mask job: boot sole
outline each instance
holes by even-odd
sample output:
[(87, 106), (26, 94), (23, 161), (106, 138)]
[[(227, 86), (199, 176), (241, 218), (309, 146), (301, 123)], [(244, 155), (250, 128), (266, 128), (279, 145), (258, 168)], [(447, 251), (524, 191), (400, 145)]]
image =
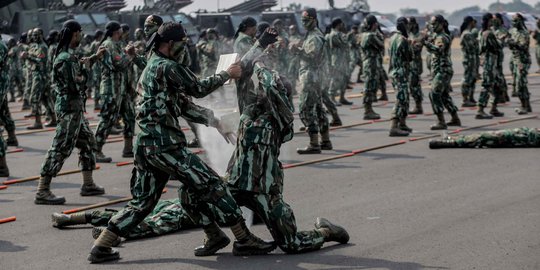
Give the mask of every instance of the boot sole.
[(48, 201), (39, 199), (35, 199), (34, 202), (35, 204), (42, 205), (61, 205), (65, 203), (65, 198), (64, 200), (54, 201)]
[(101, 195), (105, 194), (105, 191), (98, 191), (86, 192), (82, 192), (81, 190), (80, 195), (81, 196), (92, 196)]
[(99, 263), (109, 261), (119, 260), (121, 255), (117, 254), (105, 257), (97, 257), (97, 256), (93, 254), (89, 254), (87, 259), (91, 262), (89, 263)]
[(271, 247), (266, 249), (258, 250), (243, 251), (239, 251), (233, 248), (233, 252), (232, 252), (234, 256), (248, 256), (261, 255), (265, 255), (271, 252), (277, 248), (276, 244)]
[(475, 119), (484, 120), (488, 120), (493, 118), (494, 117), (489, 117), (479, 116), (475, 116)]
[(225, 238), (225, 241), (222, 242), (218, 245), (209, 250), (199, 252), (195, 251), (194, 250), (194, 255), (200, 257), (209, 256), (213, 255), (218, 251), (224, 248), (230, 244), (230, 240), (229, 238)]

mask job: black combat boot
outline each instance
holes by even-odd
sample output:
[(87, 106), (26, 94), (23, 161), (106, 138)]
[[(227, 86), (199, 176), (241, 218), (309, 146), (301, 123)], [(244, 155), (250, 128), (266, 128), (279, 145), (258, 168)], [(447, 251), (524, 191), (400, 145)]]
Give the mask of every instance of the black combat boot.
[(494, 117), (503, 117), (504, 115), (504, 113), (500, 112), (497, 108), (497, 103), (495, 102), (493, 102), (492, 107), (490, 111), (490, 114)]
[(436, 115), (438, 120), (436, 124), (433, 125), (429, 128), (432, 130), (443, 130), (447, 129), (447, 125), (445, 122), (444, 114), (442, 112), (437, 114)]
[(110, 157), (105, 156), (102, 152), (102, 149), (103, 145), (98, 145), (97, 150), (95, 154), (96, 158), (96, 162), (99, 163), (108, 163), (112, 162), (112, 158)]
[(445, 124), (447, 124), (447, 126), (461, 126), (461, 122), (458, 116), (457, 112), (453, 112), (452, 114), (451, 112), (451, 120)]
[(50, 184), (52, 180), (52, 176), (41, 176), (40, 181), (39, 179), (38, 187), (34, 202), (35, 204), (52, 205), (60, 205), (65, 203), (65, 198), (63, 197), (58, 197), (53, 194), (50, 190)]
[(391, 124), (391, 128), (389, 134), (390, 137), (398, 137), (409, 136), (409, 132), (405, 130), (399, 128), (398, 120), (397, 118), (393, 118)]
[(326, 219), (318, 217), (316, 221), (315, 226), (319, 232), (323, 235), (325, 242), (333, 241), (343, 244), (347, 244), (350, 238), (348, 233), (345, 229), (340, 226), (336, 225), (332, 223)]
[(240, 222), (232, 226), (231, 225), (231, 230), (235, 236), (236, 239), (233, 245), (233, 255), (238, 256), (260, 255), (264, 255), (274, 250), (277, 246), (273, 241), (269, 242), (263, 240), (254, 235), (250, 232), (246, 226), (244, 221), (242, 219)]
[(298, 154), (320, 154), (321, 152), (321, 148), (319, 144), (318, 135), (318, 133), (313, 133), (315, 134), (310, 134), (310, 142), (307, 147), (303, 148), (298, 148), (297, 151)]
[(0, 177), (9, 177), (10, 174), (8, 166), (6, 161), (6, 157), (5, 156), (1, 156), (3, 157), (0, 157)]
[(476, 103), (471, 101), (469, 98), (469, 95), (463, 94), (463, 100), (462, 107), (475, 107), (476, 105)]
[(95, 241), (93, 246), (87, 259), (92, 263), (101, 263), (101, 262), (117, 260), (120, 258), (119, 252), (115, 249), (112, 248), (112, 244), (119, 236), (107, 229), (104, 229), (100, 235)]
[(450, 139), (446, 139), (444, 140), (430, 140), (429, 144), (429, 148), (432, 149), (450, 148), (454, 148), (458, 146), (457, 145), (455, 141)]
[(206, 238), (203, 245), (195, 248), (194, 253), (195, 256), (210, 256), (215, 254), (219, 250), (227, 246), (230, 242), (230, 240), (224, 232), (220, 229), (216, 223), (213, 223), (207, 226), (203, 226), (203, 229), (206, 235)]
[(83, 184), (81, 187), (80, 195), (83, 196), (92, 196), (101, 195), (105, 193), (104, 188), (100, 186), (96, 185), (93, 179), (93, 171), (82, 171), (83, 179)]
[(27, 127), (28, 130), (32, 130), (43, 129), (43, 126), (41, 120), (41, 114), (40, 116), (39, 113), (35, 115), (35, 121), (34, 125), (30, 126)]
[(29, 101), (27, 99), (23, 99), (23, 104), (21, 110), (23, 111), (32, 109), (31, 108)]
[(323, 150), (332, 150), (333, 148), (332, 144), (330, 140), (329, 130), (324, 131), (326, 132), (321, 132), (321, 138), (320, 149)]
[(366, 120), (376, 120), (381, 118), (379, 114), (375, 113), (372, 107), (372, 104), (368, 103), (367, 102), (364, 106), (364, 115), (363, 119)]
[(409, 114), (415, 115), (418, 114), (423, 114), (423, 110), (421, 101), (415, 101), (415, 108), (413, 110), (409, 111)]
[(484, 108), (486, 108), (482, 106), (478, 106), (478, 110), (476, 115), (475, 118), (476, 119), (492, 119), (493, 117), (493, 116), (488, 114), (484, 112)]
[(351, 105), (354, 103), (349, 101), (345, 98), (345, 91), (342, 91), (340, 97), (339, 103), (343, 105)]
[(19, 146), (15, 131), (16, 130), (8, 130), (7, 133), (8, 133), (8, 137), (6, 141), (7, 146), (15, 146), (15, 147)]
[(122, 153), (122, 157), (127, 158), (132, 158), (134, 157), (133, 148), (133, 137), (124, 137), (124, 147)]
[(46, 127), (56, 127), (57, 125), (57, 120), (56, 115), (55, 113), (51, 113), (51, 118), (49, 122), (44, 125)]
[(519, 115), (523, 115), (528, 114), (529, 110), (528, 112), (527, 101), (524, 99), (520, 99), (521, 103), (521, 107), (520, 108), (516, 108), (516, 110), (515, 110)]
[(89, 219), (89, 215), (83, 212), (79, 212), (77, 213), (71, 214), (53, 213), (51, 217), (52, 221), (52, 226), (57, 228), (61, 228), (67, 226), (78, 225), (83, 224), (87, 224)]

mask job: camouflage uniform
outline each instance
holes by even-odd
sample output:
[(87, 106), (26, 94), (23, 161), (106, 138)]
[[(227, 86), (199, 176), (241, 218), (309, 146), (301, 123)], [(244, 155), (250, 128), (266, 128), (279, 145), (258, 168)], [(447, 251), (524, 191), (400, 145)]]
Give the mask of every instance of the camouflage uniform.
[(409, 88), (410, 94), (413, 98), (418, 108), (420, 106), (423, 100), (423, 95), (420, 82), (423, 71), (423, 66), (422, 55), (423, 45), (422, 43), (424, 38), (422, 34), (418, 31), (415, 32), (411, 31), (409, 33), (409, 39), (412, 45), (411, 47), (412, 53), (412, 60), (410, 65)]
[[(289, 65), (287, 71), (287, 75), (291, 84), (293, 92), (293, 96), (297, 94), (296, 87), (296, 83), (298, 79), (299, 60), (297, 56), (291, 53), (288, 60)], [(303, 39), (300, 35), (296, 34), (292, 35), (289, 35), (289, 43), (292, 44), (296, 44), (302, 41)]]
[(266, 224), (278, 246), (287, 253), (299, 253), (319, 249), (324, 242), (323, 236), (317, 230), (307, 231), (298, 231), (292, 209), (283, 199), (283, 170), (282, 165), (278, 158), (282, 144), (292, 139), (294, 133), (293, 124), (294, 120), (292, 102), (277, 73), (257, 64), (255, 64), (253, 77), (257, 86), (253, 91), (247, 94), (246, 105), (241, 113), (237, 145), (232, 158), (233, 162), (228, 169), (229, 176), (228, 183), (232, 193), (239, 205), (243, 205), (254, 211)]
[(341, 32), (336, 29), (332, 29), (330, 33), (326, 35), (326, 42), (329, 49), (329, 72), (330, 78), (329, 91), (330, 97), (333, 101), (337, 94), (343, 96), (347, 86), (348, 80), (350, 58), (349, 51), (349, 44), (346, 36)]
[[(129, 65), (130, 61), (124, 52), (120, 42), (114, 42), (111, 38), (107, 38), (102, 44), (107, 50), (101, 61), (101, 75), (100, 94), (103, 104), (100, 113), (100, 120), (95, 134), (98, 147), (98, 152), (101, 152), (102, 147), (105, 143), (111, 129), (117, 120), (119, 113), (126, 113), (131, 110), (124, 108), (119, 108), (126, 89), (125, 87), (127, 83), (123, 77), (123, 72)], [(134, 132), (134, 126), (130, 126), (131, 121), (124, 121), (124, 137), (132, 137)], [(124, 119), (128, 118), (123, 115)]]
[(497, 85), (500, 84), (500, 76), (497, 69), (499, 64), (499, 58), (501, 49), (501, 45), (492, 31), (489, 29), (481, 32), (480, 51), (484, 56), (482, 90), (479, 97), (478, 106), (484, 108), (487, 106), (489, 100), (490, 94), (494, 97), (493, 104), (496, 104), (500, 97), (501, 92), (496, 90)]
[(47, 82), (48, 75), (47, 72), (47, 46), (42, 40), (37, 43), (33, 43), (29, 50), (27, 58), (30, 64), (31, 76), (31, 98), (30, 98), (32, 109), (32, 113), (35, 115), (41, 115), (41, 103), (43, 100), (43, 96)]
[(218, 40), (200, 40), (197, 45), (198, 53), (200, 61), (201, 69), (201, 78), (205, 78), (212, 75), (216, 72), (217, 64), (219, 60), (220, 52), (220, 45)]
[[(0, 41), (0, 105), (6, 103), (7, 91), (9, 84), (8, 68), (7, 64), (8, 50), (4, 43)], [(3, 135), (0, 135), (0, 158), (4, 158), (6, 155), (6, 150), (7, 146), (4, 139)]]
[(480, 53), (479, 42), (481, 38), (480, 32), (479, 32), (477, 28), (473, 28), (471, 31), (471, 34), (476, 38), (477, 44), (477, 51), (475, 61), (475, 72), (477, 79), (480, 79), (480, 63), (481, 65), (480, 57)]
[(239, 32), (238, 37), (235, 39), (233, 47), (234, 53), (238, 53), (239, 54), (239, 58), (243, 57), (244, 54), (248, 52), (250, 48), (254, 45), (254, 41), (252, 37), (243, 33), (244, 32)]
[[(96, 62), (92, 65), (91, 70), (91, 78), (89, 78), (90, 82), (90, 87), (92, 87), (94, 91), (94, 96), (93, 96), (95, 104), (99, 104), (101, 98), (100, 96), (100, 92), (101, 74), (102, 76), (101, 68), (101, 64), (100, 62)], [(93, 54), (97, 53), (100, 43), (100, 41), (96, 40), (90, 44), (90, 53)], [(98, 108), (100, 108), (99, 105)]]
[(500, 45), (498, 49), (498, 54), (495, 71), (496, 73), (496, 82), (494, 91), (498, 93), (498, 98), (495, 102), (502, 103), (508, 100), (508, 88), (506, 79), (504, 75), (503, 69), (504, 55), (504, 47), (507, 46), (507, 41), (509, 34), (506, 28), (500, 25), (496, 25), (494, 28), (494, 33)]
[(75, 52), (72, 48), (60, 53), (55, 59), (52, 69), (52, 74), (53, 85), (56, 96), (55, 110), (58, 117), (58, 123), (56, 129), (56, 133), (41, 169), (41, 176), (49, 176), (54, 177), (61, 169), (65, 160), (69, 157), (75, 147), (80, 148), (79, 157), (79, 163), (82, 171), (90, 171), (95, 169), (95, 162), (96, 141), (88, 122), (84, 116), (86, 95), (83, 85), (86, 84), (87, 74), (83, 71)]
[(12, 96), (13, 98), (14, 90), (17, 87), (17, 96), (23, 96), (24, 87), (23, 89), (24, 82), (23, 78), (24, 78), (22, 70), (20, 58), (20, 53), (22, 52), (22, 48), (20, 45), (16, 45), (9, 49), (8, 56), (8, 61), (7, 63), (8, 71), (11, 83), (10, 85)]
[(540, 68), (540, 28), (540, 21), (537, 22), (537, 29), (534, 32), (532, 36), (536, 43), (535, 50), (535, 55), (537, 63), (537, 64)]
[[(3, 63), (2, 72), (8, 73), (6, 79), (7, 86), (1, 86), (6, 88), (1, 91), (6, 91), (0, 102), (0, 122), (5, 128), (9, 135), (7, 142), (10, 145), (17, 146), (18, 144), (17, 140), (14, 138), (16, 126), (11, 116), (10, 109), (8, 103), (7, 92), (11, 91), (12, 99), (14, 99), (14, 87), (17, 86), (20, 92), (22, 90), (21, 81), (21, 74), (19, 64), (19, 57), (18, 48), (19, 47), (15, 46), (8, 50), (4, 60), (2, 58)], [(4, 94), (4, 92), (0, 92), (0, 96)]]
[(183, 183), (188, 191), (194, 193), (193, 200), (185, 209), (189, 213), (201, 212), (211, 220), (216, 218), (209, 209), (210, 205), (220, 209), (219, 220), (224, 220), (226, 225), (236, 224), (241, 217), (241, 212), (229, 191), (218, 175), (197, 156), (185, 148), (186, 140), (177, 119), (181, 116), (191, 121), (202, 124), (214, 126), (218, 123), (211, 111), (198, 106), (192, 103), (186, 96), (204, 97), (222, 85), (229, 77), (226, 72), (222, 72), (199, 82), (193, 73), (181, 65), (155, 51), (140, 78), (138, 84), (139, 101), (137, 107), (137, 124), (141, 130), (136, 139), (135, 168), (132, 174), (131, 191), (133, 198), (126, 207), (114, 216), (109, 222), (108, 229), (117, 235), (125, 236), (150, 213), (158, 202), (163, 189), (170, 178), (177, 179)]
[[(159, 200), (155, 207), (143, 221), (126, 233), (125, 238), (129, 239), (137, 239), (149, 237), (159, 236), (185, 229), (191, 229), (201, 227), (200, 220), (194, 220), (183, 208), (179, 199), (171, 199), (169, 200)], [(106, 209), (103, 211), (96, 210), (88, 213), (91, 218), (87, 221), (94, 226), (106, 226), (110, 220), (118, 211)]]
[(391, 119), (404, 119), (408, 116), (409, 98), (409, 91), (408, 93), (409, 86), (408, 81), (410, 70), (410, 63), (412, 59), (412, 51), (407, 38), (397, 31), (392, 36), (390, 40), (389, 57), (390, 55), (389, 71), (393, 86), (396, 91), (396, 102), (391, 114)]
[(509, 42), (509, 46), (513, 54), (514, 69), (512, 73), (513, 77), (515, 91), (522, 104), (522, 110), (519, 114), (525, 114), (531, 110), (530, 103), (530, 94), (528, 88), (528, 82), (527, 78), (528, 72), (531, 62), (529, 50), (530, 38), (527, 30), (523, 25), (523, 29), (512, 28), (510, 32), (511, 36)]
[(477, 71), (476, 69), (478, 65), (476, 62), (478, 55), (478, 41), (476, 36), (468, 29), (467, 29), (462, 32), (461, 37), (461, 47), (463, 58), (464, 76), (462, 82), (462, 92), (464, 104), (473, 100), (474, 100), (474, 92), (477, 79)]
[(532, 128), (525, 127), (521, 128), (507, 129), (502, 130), (486, 132), (468, 135), (462, 135), (455, 137), (451, 137), (444, 141), (449, 142), (451, 143), (445, 147), (478, 148), (494, 148), (517, 147), (540, 147), (540, 130), (537, 128)]
[[(22, 62), (22, 66), (24, 78), (24, 86), (23, 101), (29, 105), (28, 109), (31, 109), (30, 103), (32, 84), (32, 78), (30, 60), (26, 57)], [(30, 49), (34, 44), (33, 43), (24, 44), (22, 48), (22, 52), (24, 52), (28, 53)], [(23, 102), (23, 110), (25, 106)]]
[(382, 75), (381, 74), (382, 70), (379, 62), (381, 58), (381, 54), (384, 50), (384, 40), (375, 32), (364, 32), (362, 35), (362, 40), (361, 45), (363, 57), (363, 73), (365, 84), (365, 90), (363, 100), (364, 106), (371, 108), (371, 104), (377, 101), (376, 93), (380, 83)]

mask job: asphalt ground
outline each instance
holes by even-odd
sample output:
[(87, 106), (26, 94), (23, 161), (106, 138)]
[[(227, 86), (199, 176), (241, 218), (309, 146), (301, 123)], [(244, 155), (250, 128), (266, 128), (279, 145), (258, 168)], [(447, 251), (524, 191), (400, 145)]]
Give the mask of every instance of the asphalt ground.
[[(106, 188), (106, 196), (81, 197), (78, 192), (83, 179), (80, 173), (59, 176), (53, 180), (52, 188), (55, 194), (67, 197), (67, 204), (60, 206), (36, 206), (33, 202), (37, 181), (14, 184), (0, 191), (0, 219), (16, 215), (16, 221), (0, 224), (0, 269), (393, 269), (540, 269), (540, 187), (537, 149), (459, 149), (429, 150), (427, 135), (438, 137), (442, 134), (428, 129), (435, 121), (427, 95), (429, 88), (428, 78), (424, 75), (423, 86), (425, 115), (409, 118), (408, 123), (414, 130), (410, 137), (402, 138), (388, 137), (389, 121), (371, 122), (362, 120), (360, 91), (363, 86), (357, 83), (349, 94), (355, 105), (338, 107), (345, 125), (358, 124), (334, 130), (331, 134), (334, 150), (317, 155), (299, 155), (294, 151), (307, 143), (308, 137), (301, 132), (282, 147), (281, 158), (284, 164), (293, 164), (350, 153), (355, 150), (369, 150), (355, 155), (285, 169), (284, 197), (294, 210), (299, 229), (312, 229), (316, 216), (325, 217), (345, 227), (352, 238), (347, 245), (327, 244), (318, 252), (288, 256), (278, 249), (268, 256), (236, 257), (231, 254), (232, 244), (214, 256), (201, 258), (193, 256), (193, 248), (201, 244), (204, 236), (202, 230), (187, 230), (160, 237), (124, 242), (120, 248), (122, 259), (118, 262), (99, 265), (88, 264), (86, 257), (92, 244), (91, 225), (59, 230), (51, 226), (50, 214), (129, 196), (129, 179), (132, 166), (116, 166), (115, 162), (130, 162), (121, 156), (122, 141), (105, 144), (104, 152), (113, 158), (113, 164), (104, 164), (94, 173), (96, 182)], [(536, 117), (540, 109), (540, 74), (531, 74), (529, 80), (533, 112), (524, 119), (513, 111), (519, 104), (517, 97), (499, 108), (506, 114), (503, 118), (488, 120), (474, 120), (475, 111), (468, 109), (459, 112), (463, 125), (461, 134), (515, 127), (540, 127), (540, 121)], [(7, 158), (13, 180), (37, 175), (54, 135), (53, 131), (25, 134), (25, 127), (33, 120), (17, 120), (21, 152), (9, 153)], [(462, 75), (459, 51), (454, 51), (453, 97), (457, 106), (461, 104), (459, 83)], [(395, 94), (390, 94), (390, 103), (379, 102), (375, 109), (385, 119), (389, 118)], [(77, 169), (77, 150), (63, 166), (63, 171)], [(251, 227), (254, 233), (266, 239), (271, 238), (264, 224)], [(10, 103), (13, 119), (22, 119), (27, 112), (19, 112), (20, 103)], [(163, 198), (174, 198), (179, 182), (171, 181)], [(98, 118), (89, 101), (88, 107), (90, 122), (97, 123)], [(394, 144), (377, 151), (370, 148)], [(119, 203), (106, 208), (120, 208), (125, 204)], [(534, 72), (539, 68), (535, 62), (529, 71)], [(188, 138), (192, 137), (191, 131), (186, 131)], [(502, 120), (519, 120), (506, 123)], [(201, 157), (209, 159), (204, 152)], [(298, 119), (295, 128), (300, 126)]]

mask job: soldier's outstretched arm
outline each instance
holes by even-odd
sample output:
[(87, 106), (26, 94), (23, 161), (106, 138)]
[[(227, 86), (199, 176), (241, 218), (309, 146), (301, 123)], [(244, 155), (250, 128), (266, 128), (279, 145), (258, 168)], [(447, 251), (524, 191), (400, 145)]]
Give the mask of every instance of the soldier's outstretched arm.
[(186, 97), (182, 99), (181, 110), (181, 116), (186, 120), (195, 123), (202, 124), (206, 126), (216, 127), (218, 125), (219, 121), (214, 115), (213, 111), (207, 108), (194, 104), (190, 99)]
[(193, 97), (200, 98), (204, 97), (211, 93), (223, 85), (226, 81), (230, 79), (231, 77), (227, 71), (222, 71), (218, 73), (201, 80), (198, 80), (196, 76), (188, 69), (183, 67), (179, 64), (169, 66), (165, 71), (167, 76), (168, 84), (184, 92), (188, 95)]

